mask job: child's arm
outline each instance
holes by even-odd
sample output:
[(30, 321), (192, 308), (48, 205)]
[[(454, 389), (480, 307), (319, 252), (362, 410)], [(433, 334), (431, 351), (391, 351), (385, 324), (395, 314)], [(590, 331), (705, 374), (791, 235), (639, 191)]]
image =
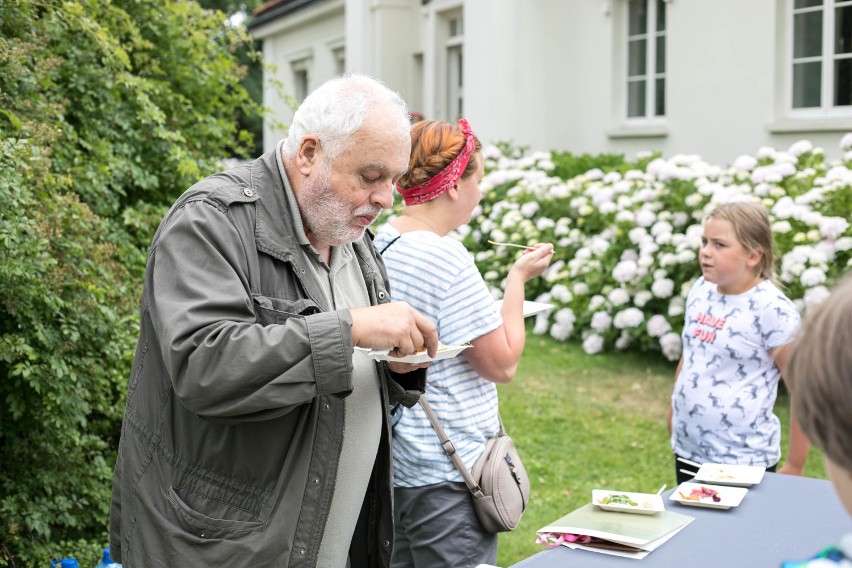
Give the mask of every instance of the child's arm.
[[(803, 475), (805, 466), (809, 452), (810, 444), (801, 429), (799, 425), (792, 407), (792, 393), (791, 396), (789, 449), (787, 459), (777, 472), (792, 475)], [(773, 358), (781, 371), (782, 379), (786, 371), (786, 365), (790, 350), (790, 343), (782, 346), (770, 351), (770, 354)]]
[[(669, 436), (671, 436), (672, 432), (673, 409), (670, 401), (668, 408), (667, 415), (667, 425)], [(676, 370), (675, 375), (675, 383), (679, 375), (683, 365), (683, 357), (681, 357)]]

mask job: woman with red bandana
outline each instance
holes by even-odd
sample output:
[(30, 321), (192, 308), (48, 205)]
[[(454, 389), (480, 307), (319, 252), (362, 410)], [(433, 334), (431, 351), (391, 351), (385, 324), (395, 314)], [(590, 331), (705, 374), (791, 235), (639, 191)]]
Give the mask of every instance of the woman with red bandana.
[[(407, 302), (437, 325), (440, 342), (450, 345), (470, 343), (471, 347), (455, 358), (438, 361), (430, 365), (425, 394), (464, 464), (471, 470), (489, 438), (500, 429), (496, 383), (508, 383), (514, 376), (525, 342), (523, 307), (525, 283), (545, 271), (554, 253), (552, 244), (540, 244), (518, 257), (507, 276), (502, 307), (498, 309), (470, 254), (450, 233), (468, 221), (481, 196), (478, 185), (485, 171), (480, 144), (464, 118), (457, 124), (440, 121), (420, 121), (411, 128), (412, 148), (408, 171), (395, 186), (406, 202), (402, 214), (380, 229), (374, 244), (383, 255), (394, 299)], [(420, 405), (395, 411), (393, 441), (395, 538), (392, 567), (476, 566), (496, 563), (497, 535), (486, 531), (477, 519), (470, 493), (450, 458), (444, 453), (436, 434)]]

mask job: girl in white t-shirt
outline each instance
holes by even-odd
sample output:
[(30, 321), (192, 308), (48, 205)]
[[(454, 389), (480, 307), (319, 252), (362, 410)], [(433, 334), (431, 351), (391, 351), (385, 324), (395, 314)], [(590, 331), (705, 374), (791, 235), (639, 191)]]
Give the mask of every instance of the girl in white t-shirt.
[[(420, 122), (412, 126), (412, 150), (408, 173), (396, 185), (406, 204), (401, 215), (379, 230), (374, 246), (382, 253), (395, 301), (405, 301), (436, 324), (442, 344), (472, 344), (459, 357), (433, 362), (428, 371), (426, 395), (461, 460), (470, 470), (481, 453), (487, 438), (497, 434), (499, 427), (496, 383), (511, 382), (525, 343), (523, 308), (525, 282), (543, 273), (553, 256), (553, 245), (541, 244), (518, 257), (507, 276), (502, 307), (498, 309), (470, 254), (457, 239), (446, 235), (468, 221), (481, 196), (478, 184), (485, 171), (479, 143), (465, 119), (457, 124), (442, 121)], [(395, 409), (393, 443), (395, 537), (392, 566), (422, 568), (437, 566), (469, 567), (496, 562), (497, 535), (486, 532), (476, 517), (471, 496), (456, 467), (444, 451), (421, 406)]]
[[(780, 423), (773, 410), (790, 343), (799, 331), (800, 315), (794, 305), (773, 283), (773, 249), (771, 229), (766, 209), (757, 203), (733, 202), (716, 207), (706, 218), (699, 257), (702, 274), (689, 291), (686, 302), (682, 357), (678, 365), (668, 420), (678, 482), (690, 480), (692, 469), (681, 458), (697, 463), (717, 463), (755, 465), (775, 471), (780, 459)], [(791, 411), (790, 451), (781, 473), (802, 475), (809, 447)]]

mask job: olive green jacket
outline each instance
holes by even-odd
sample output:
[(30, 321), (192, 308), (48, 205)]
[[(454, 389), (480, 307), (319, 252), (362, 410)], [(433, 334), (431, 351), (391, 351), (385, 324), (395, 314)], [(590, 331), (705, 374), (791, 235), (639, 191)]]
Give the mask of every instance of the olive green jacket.
[[(314, 567), (332, 498), (343, 434), (344, 399), (352, 390), (352, 358), (351, 317), (348, 310), (330, 311), (297, 245), (283, 182), (272, 151), (256, 160), (199, 182), (179, 199), (159, 226), (150, 250), (141, 305), (141, 329), (133, 363), (115, 473), (110, 516), (110, 543), (113, 558), (128, 568), (182, 567)], [(388, 566), (393, 541), (390, 430), (386, 414), (372, 478), (349, 554), (354, 568)], [(387, 275), (368, 234), (353, 245), (372, 304), (389, 302)], [(378, 363), (383, 401), (413, 405), (424, 388), (425, 370), (397, 376)]]

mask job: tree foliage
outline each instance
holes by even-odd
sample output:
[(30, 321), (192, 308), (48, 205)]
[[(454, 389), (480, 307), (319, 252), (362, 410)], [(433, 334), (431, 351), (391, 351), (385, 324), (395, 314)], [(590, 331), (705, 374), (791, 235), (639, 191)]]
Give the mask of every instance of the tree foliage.
[(137, 303), (148, 242), (165, 208), (183, 189), (217, 168), (221, 158), (249, 155), (253, 147), (252, 135), (238, 127), (237, 116), (259, 117), (260, 111), (241, 84), (245, 70), (234, 55), (249, 44), (243, 32), (226, 25), (223, 13), (202, 9), (196, 2), (160, 0), (20, 0), (4, 3), (0, 15), (0, 405), (0, 566), (46, 566), (49, 558), (76, 555), (83, 566), (96, 564), (95, 551), (106, 544), (112, 473), (128, 375), (138, 327)]

